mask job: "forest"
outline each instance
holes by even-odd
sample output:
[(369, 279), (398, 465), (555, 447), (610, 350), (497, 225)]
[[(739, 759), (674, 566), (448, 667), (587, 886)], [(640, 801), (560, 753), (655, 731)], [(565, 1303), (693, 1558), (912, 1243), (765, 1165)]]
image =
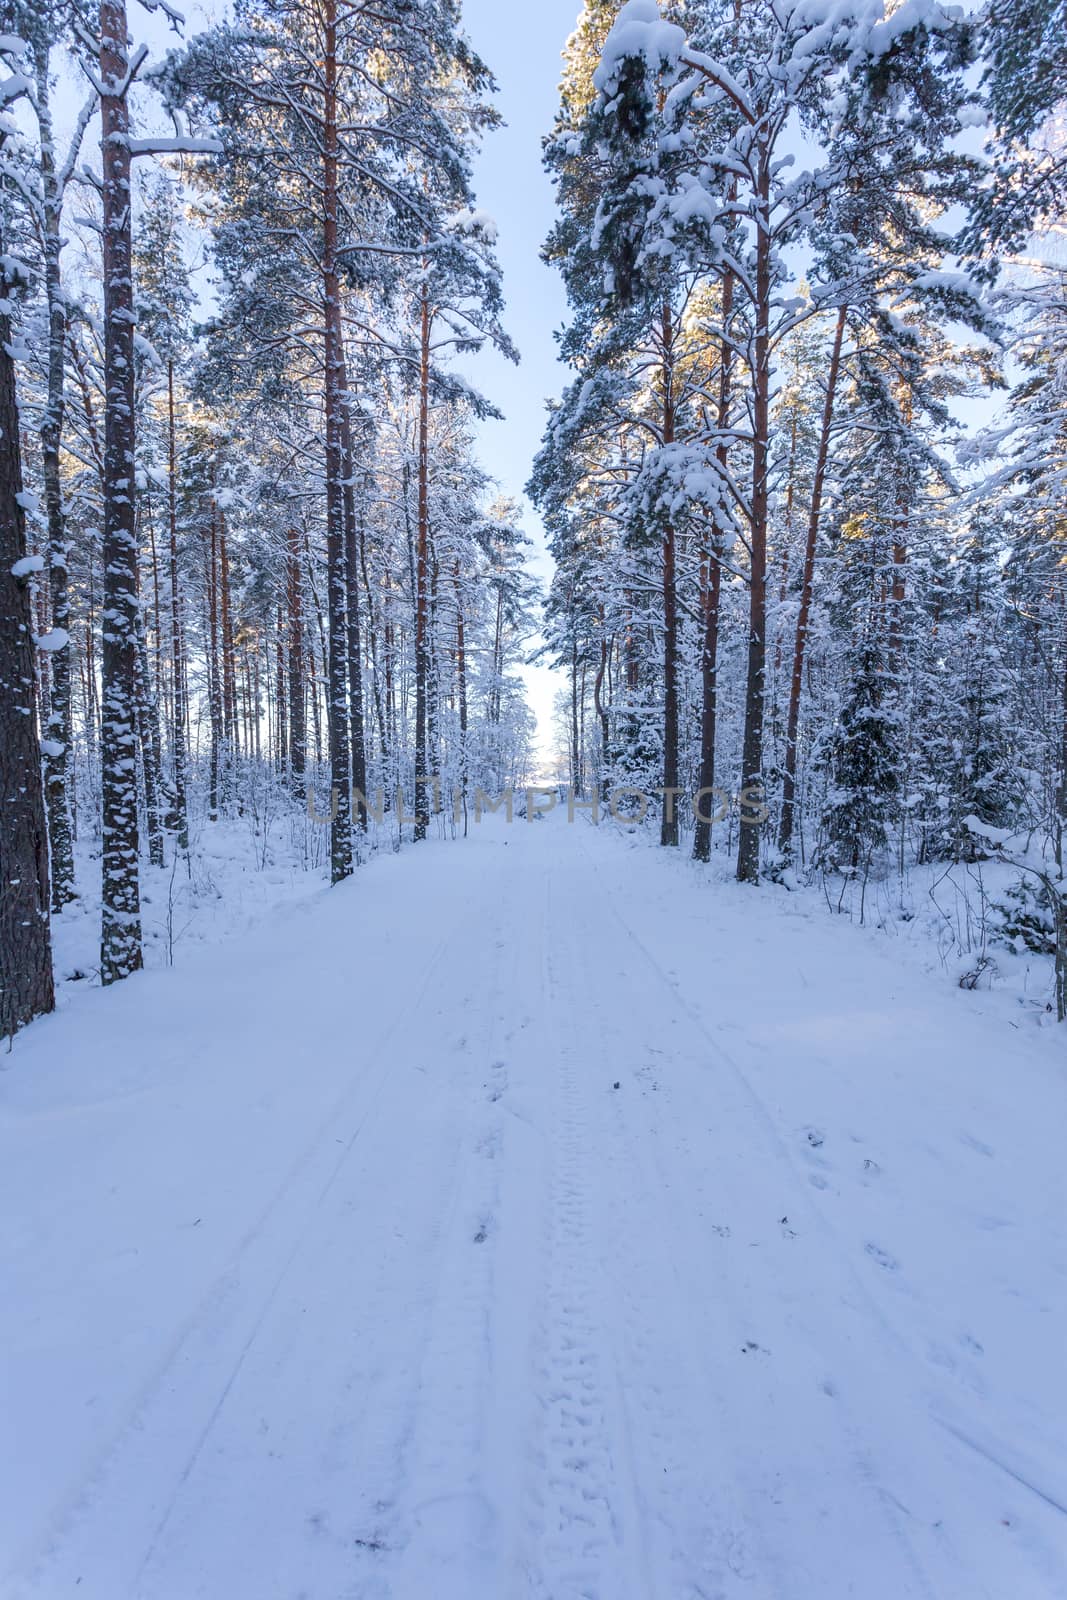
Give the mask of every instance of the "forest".
[(562, 679), (554, 773), (579, 798), (637, 789), (665, 847), (734, 852), (741, 880), (833, 880), (826, 894), (921, 863), (1006, 858), (1018, 868), (991, 931), (1055, 959), (1058, 1015), (1067, 1009), (1067, 924), (1060, 884), (1067, 791), (1067, 625), (1062, 556), (1064, 487), (1063, 42), (1055, 4), (994, 0), (977, 14), (920, 0), (895, 5), (797, 3), (587, 4), (564, 54), (558, 117), (543, 146), (559, 209), (543, 254), (565, 282), (570, 316), (557, 336), (568, 377), (550, 412), (529, 485), (555, 567), (546, 596), (530, 568), (522, 515), (479, 458), (479, 424), (497, 412), (461, 369), (486, 344), (518, 360), (507, 330), (494, 224), (472, 192), (472, 156), (501, 120), (492, 79), (451, 3), (330, 4), (253, 0), (191, 38), (165, 5), (170, 48), (149, 58), (121, 7), (17, 0), (4, 18), (2, 606), (2, 1031), (8, 1034), (53, 1004), (49, 919), (100, 888), (99, 979), (120, 979), (141, 966), (140, 878), (192, 876), (190, 850), (221, 817), (287, 829), (290, 854), (338, 883), (378, 841), (419, 840), (474, 792), (529, 783), (542, 765), (521, 675), (526, 660), (550, 661)]
[[(870, 6), (698, 4), (667, 13), (642, 2), (587, 5), (565, 53), (559, 117), (544, 147), (560, 210), (544, 254), (563, 273), (572, 310), (560, 353), (574, 375), (551, 414), (531, 483), (555, 564), (541, 649), (569, 676), (563, 738), (571, 790), (660, 792), (660, 841), (709, 859), (714, 820), (725, 821), (742, 880), (827, 869), (850, 876), (1006, 848), (1022, 862), (1009, 924), (1057, 956), (1059, 1014), (1067, 1004), (1061, 873), (1067, 739), (1067, 615), (1061, 581), (1063, 479), (1062, 56), (1054, 7), (992, 4), (981, 16), (910, 0), (880, 21)], [(74, 840), (87, 837), (102, 865), (100, 979), (110, 983), (140, 966), (139, 870), (190, 850), (190, 818), (303, 808), (318, 786), (334, 883), (351, 873), (378, 788), (423, 838), (442, 793), (529, 780), (532, 724), (516, 674), (537, 629), (537, 585), (525, 569), (522, 523), (476, 458), (476, 422), (494, 409), (448, 361), (490, 342), (511, 356), (491, 219), (476, 209), (470, 156), (497, 120), (490, 73), (465, 39), (455, 7), (250, 4), (145, 69), (123, 10), (21, 4), (7, 14), (3, 193), (6, 284), (4, 514), (4, 1032), (51, 1007), (49, 920), (79, 895)], [(88, 166), (87, 131), (99, 112), (102, 159)]]
[[(341, 882), (358, 861), (369, 822), (406, 797), (418, 840), (442, 791), (526, 780), (533, 726), (515, 671), (533, 627), (538, 587), (523, 566), (527, 537), (475, 454), (475, 423), (494, 409), (448, 362), (489, 342), (510, 356), (492, 221), (475, 209), (470, 152), (495, 123), (490, 74), (463, 36), (455, 6), (249, 6), (146, 67), (121, 4), (102, 10), (24, 0), (5, 11), (3, 446), (2, 879), (0, 1030), (6, 1035), (53, 1004), (48, 920), (102, 882), (98, 973), (106, 986), (141, 967), (140, 880), (145, 866), (188, 874), (204, 826), (241, 814), (261, 838), (268, 818), (288, 817), (303, 864)], [(99, 119), (100, 158), (91, 160), (87, 132)]]
[(1067, 1164), (1067, 0), (584, 0), (338, 0), (35, 0), (0, 0), (0, 1600), (1062, 1600), (1067, 1593)]

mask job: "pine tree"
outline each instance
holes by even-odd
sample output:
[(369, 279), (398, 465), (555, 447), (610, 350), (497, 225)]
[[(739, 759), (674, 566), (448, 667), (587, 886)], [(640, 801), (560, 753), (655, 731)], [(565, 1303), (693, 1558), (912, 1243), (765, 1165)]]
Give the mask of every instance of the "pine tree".
[(16, 67), (0, 83), (0, 111), (5, 115), (0, 134), (0, 260), (3, 264), (0, 307), (0, 1035), (7, 1036), (55, 1005), (49, 926), (50, 895), (47, 832), (36, 716), (37, 677), (30, 581), (44, 563), (26, 554), (25, 511), (10, 304), (21, 277), (15, 255), (11, 254), (8, 225), (9, 181), (5, 168), (10, 124), (6, 110), (22, 96), (27, 76), (15, 65), (24, 53), (20, 40), (0, 38), (0, 53)]

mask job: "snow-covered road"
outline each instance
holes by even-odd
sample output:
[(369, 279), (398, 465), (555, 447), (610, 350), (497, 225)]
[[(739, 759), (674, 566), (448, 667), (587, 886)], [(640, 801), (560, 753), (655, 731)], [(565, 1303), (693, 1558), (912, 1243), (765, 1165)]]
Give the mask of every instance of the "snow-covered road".
[(10, 1600), (735, 1600), (1061, 1600), (1067, 1593), (1067, 1224), (1067, 1073), (1043, 1037), (1016, 1030), (994, 1003), (895, 961), (892, 943), (801, 908), (796, 897), (711, 883), (616, 834), (553, 817), (537, 825), (485, 823), (473, 838), (383, 859), (245, 940), (79, 1002), (22, 1038), (0, 1077), (5, 1424), (0, 1442), (0, 1594)]

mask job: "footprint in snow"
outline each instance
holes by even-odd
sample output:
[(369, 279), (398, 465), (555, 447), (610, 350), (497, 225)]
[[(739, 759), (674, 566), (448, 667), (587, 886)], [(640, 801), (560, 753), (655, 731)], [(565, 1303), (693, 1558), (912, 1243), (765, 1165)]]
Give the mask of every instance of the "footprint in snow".
[(808, 1162), (812, 1165), (820, 1167), (827, 1167), (828, 1163), (820, 1153), (825, 1143), (825, 1135), (817, 1128), (810, 1127), (804, 1130), (805, 1145), (803, 1153)]
[(865, 1252), (880, 1266), (887, 1271), (895, 1271), (899, 1269), (899, 1264), (894, 1257), (880, 1246), (872, 1242), (868, 1242), (865, 1246)]

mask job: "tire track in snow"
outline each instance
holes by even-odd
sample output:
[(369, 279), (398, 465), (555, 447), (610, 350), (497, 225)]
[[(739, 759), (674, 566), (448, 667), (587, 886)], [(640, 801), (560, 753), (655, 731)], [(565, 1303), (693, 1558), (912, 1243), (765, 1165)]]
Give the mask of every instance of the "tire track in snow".
[[(12, 1593), (50, 1596), (61, 1581), (81, 1584), (83, 1566), (92, 1566), (94, 1551), (109, 1571), (97, 1589), (91, 1571), (81, 1592), (89, 1600), (117, 1600), (117, 1595), (145, 1593), (153, 1560), (181, 1496), (271, 1314), (380, 1101), (394, 1064), (389, 1050), (398, 1032), (409, 1023), (409, 1013), (398, 1010), (391, 1015), (368, 1054), (378, 1065), (344, 1089), (240, 1241), (229, 1262), (187, 1318), (166, 1355), (144, 1382), (126, 1419), (71, 1502), (60, 1508), (34, 1555), (21, 1562)], [(424, 1004), (432, 985), (445, 976), (451, 941), (447, 935), (435, 942), (413, 996), (415, 1011)], [(125, 1541), (121, 1548), (95, 1538), (100, 1502), (112, 1503), (120, 1495)], [(336, 1133), (355, 1117), (355, 1129), (343, 1142)], [(468, 897), (464, 912), (477, 905)]]
[[(726, 1349), (735, 1351), (745, 1342), (752, 1315), (775, 1330), (767, 1338), (787, 1353), (793, 1373), (807, 1369), (811, 1377), (804, 1397), (809, 1423), (801, 1429), (799, 1413), (791, 1424), (793, 1434), (845, 1454), (833, 1481), (857, 1482), (864, 1491), (848, 1525), (852, 1537), (867, 1520), (866, 1549), (877, 1549), (880, 1520), (885, 1558), (877, 1561), (871, 1596), (922, 1595), (937, 1600), (965, 1585), (968, 1596), (1002, 1600), (1003, 1584), (1018, 1583), (1018, 1559), (1002, 1541), (991, 1542), (981, 1561), (951, 1533), (953, 1526), (969, 1526), (962, 1474), (947, 1465), (924, 1406), (899, 1381), (900, 1356), (910, 1361), (912, 1352), (868, 1291), (842, 1242), (817, 1204), (769, 1112), (739, 1064), (723, 1048), (622, 913), (588, 849), (582, 851), (627, 950), (633, 950), (669, 1000), (667, 1008), (646, 1003), (646, 1014), (670, 1017), (690, 1041), (673, 1040), (678, 1062), (697, 1067), (678, 1078), (703, 1106), (699, 1126), (710, 1130), (704, 1161), (720, 1215), (751, 1188), (750, 1175), (741, 1170), (738, 1157), (747, 1146), (749, 1164), (766, 1175), (766, 1208), (809, 1223), (824, 1248), (807, 1257), (806, 1280), (784, 1295), (776, 1282), (746, 1263), (731, 1289), (734, 1311), (743, 1310)], [(634, 1159), (654, 1155), (660, 1173), (659, 1194), (671, 1188), (671, 1163), (695, 1122), (689, 1106), (669, 1133), (655, 1113), (632, 1144)], [(756, 1511), (768, 1495), (759, 1491), (759, 1469), (749, 1473), (742, 1411), (730, 1430), (738, 1475), (750, 1477)], [(766, 1519), (757, 1543), (763, 1562), (781, 1543), (780, 1518)], [(812, 1404), (822, 1371), (833, 1407), (830, 1429)], [(680, 1282), (700, 1285), (696, 1251), (694, 1246), (678, 1271)], [(883, 1426), (873, 1435), (858, 1419), (873, 1396)], [(673, 1074), (667, 1069), (655, 1101), (661, 1116), (671, 1103)], [(696, 1065), (710, 1050), (730, 1075), (711, 1077)], [(795, 1562), (804, 1534), (800, 1529), (775, 1562)], [(729, 1290), (732, 1275), (729, 1249), (720, 1249), (722, 1285)], [(770, 1235), (759, 1244), (758, 1262), (768, 1258), (782, 1243)], [(689, 1173), (694, 1195), (708, 1192), (698, 1164)], [(745, 1231), (750, 1247), (760, 1225), (749, 1216)], [(669, 1227), (672, 1237), (686, 1230), (684, 1213)], [(640, 1007), (636, 1004), (630, 1037), (640, 1036)], [(635, 982), (625, 992), (634, 1004), (641, 986)], [(899, 1486), (897, 1493), (886, 1485), (887, 1470)]]

